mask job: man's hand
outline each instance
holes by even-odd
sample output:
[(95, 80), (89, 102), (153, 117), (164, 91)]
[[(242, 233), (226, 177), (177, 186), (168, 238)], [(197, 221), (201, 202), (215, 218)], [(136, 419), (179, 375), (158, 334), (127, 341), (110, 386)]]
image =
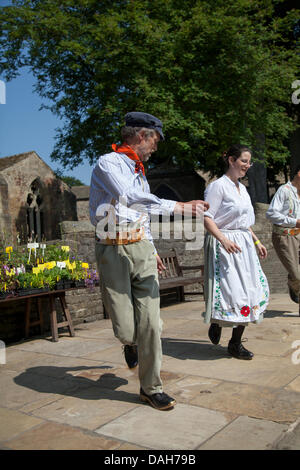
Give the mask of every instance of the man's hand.
[(186, 203), (181, 202), (177, 202), (174, 208), (174, 213), (189, 215), (196, 216), (200, 216), (209, 208), (209, 204), (207, 202), (200, 200), (191, 200), (193, 201), (185, 202)]
[(162, 274), (165, 269), (166, 271), (166, 268), (163, 263), (160, 257), (158, 256), (160, 255), (156, 255), (157, 263), (157, 267), (159, 275), (160, 274)]

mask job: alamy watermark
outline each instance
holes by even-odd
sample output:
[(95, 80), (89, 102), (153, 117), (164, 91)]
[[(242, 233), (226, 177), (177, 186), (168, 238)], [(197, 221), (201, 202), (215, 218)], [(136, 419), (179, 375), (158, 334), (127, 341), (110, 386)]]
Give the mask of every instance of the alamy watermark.
[(292, 349), (296, 349), (297, 350), (293, 352), (291, 360), (294, 365), (299, 365), (300, 363), (300, 340), (295, 340), (292, 344)]
[(293, 89), (298, 89), (292, 93), (292, 103), (296, 105), (298, 105), (300, 102), (300, 80), (295, 80), (291, 85)]
[(4, 83), (1, 79), (0, 82), (0, 104), (6, 104), (6, 88), (5, 81)]
[(126, 197), (122, 197), (114, 204), (102, 204), (97, 208), (96, 215), (98, 222), (96, 228), (96, 235), (100, 240), (131, 237), (133, 233), (141, 227), (145, 227), (145, 234), (147, 239), (147, 231), (154, 241), (158, 239), (171, 240), (181, 240), (185, 241), (187, 250), (195, 250), (203, 247), (204, 239), (204, 212), (202, 204), (198, 204), (197, 208), (197, 212), (192, 214), (192, 206), (188, 204), (184, 206), (182, 213), (166, 214), (161, 214), (155, 205), (151, 205), (146, 208), (141, 204), (134, 204), (128, 207)]
[(6, 346), (4, 342), (0, 340), (0, 365), (2, 365), (6, 364)]

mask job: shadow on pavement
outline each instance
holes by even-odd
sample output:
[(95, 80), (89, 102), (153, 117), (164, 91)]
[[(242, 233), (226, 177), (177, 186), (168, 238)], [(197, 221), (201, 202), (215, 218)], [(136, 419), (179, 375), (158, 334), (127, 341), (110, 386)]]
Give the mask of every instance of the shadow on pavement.
[[(95, 400), (108, 399), (127, 402), (140, 403), (138, 394), (131, 393), (116, 390), (120, 387), (127, 384), (127, 380), (117, 376), (113, 373), (105, 372), (98, 377), (95, 381), (95, 375), (93, 380), (83, 375), (89, 375), (90, 371), (95, 370), (108, 370), (110, 366), (88, 367), (82, 366), (74, 367), (38, 366), (29, 368), (14, 378), (14, 382), (19, 385), (36, 391), (42, 393), (58, 394), (68, 396), (73, 396), (80, 399)], [(70, 373), (72, 371), (82, 371), (82, 375), (75, 376)]]
[(268, 310), (264, 312), (264, 317), (266, 318), (270, 318), (281, 317), (290, 318), (295, 317), (295, 314), (296, 310), (295, 308), (295, 312), (290, 311), (272, 310)]
[(209, 340), (187, 340), (179, 338), (162, 338), (162, 347), (164, 355), (173, 357), (180, 360), (192, 359), (199, 360), (214, 360), (227, 358), (229, 359), (233, 358), (227, 353), (227, 345), (226, 347), (219, 345), (214, 345), (209, 342)]

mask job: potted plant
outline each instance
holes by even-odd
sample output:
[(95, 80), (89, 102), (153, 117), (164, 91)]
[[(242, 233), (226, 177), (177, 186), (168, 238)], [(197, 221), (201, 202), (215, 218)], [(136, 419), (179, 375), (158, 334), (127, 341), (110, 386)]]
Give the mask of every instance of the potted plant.
[(94, 269), (88, 269), (87, 272), (87, 276), (85, 280), (85, 282), (86, 286), (91, 288), (96, 286), (99, 285), (99, 277), (97, 271)]
[(84, 287), (86, 286), (85, 282), (85, 278), (86, 274), (81, 265), (81, 262), (76, 261), (76, 267), (72, 270), (71, 277), (73, 279), (74, 287), (81, 288), (79, 287)]
[(64, 289), (68, 289), (74, 287), (74, 285), (72, 277), (72, 273), (66, 268), (62, 268), (61, 271), (60, 275), (63, 282), (64, 288)]
[(16, 287), (17, 287), (16, 283), (16, 279), (15, 270), (6, 264), (2, 264), (0, 271), (0, 290), (1, 296), (0, 294), (1, 299), (5, 299), (5, 298), (14, 296), (15, 295)]

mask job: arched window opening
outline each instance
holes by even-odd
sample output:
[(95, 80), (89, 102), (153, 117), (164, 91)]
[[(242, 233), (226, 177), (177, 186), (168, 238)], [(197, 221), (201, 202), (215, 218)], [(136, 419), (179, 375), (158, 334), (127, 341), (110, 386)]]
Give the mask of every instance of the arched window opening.
[(154, 194), (158, 197), (162, 199), (167, 199), (177, 201), (181, 201), (181, 199), (179, 195), (169, 186), (165, 184), (160, 184), (157, 189), (154, 190)]
[(41, 242), (44, 235), (44, 223), (43, 202), (43, 198), (41, 192), (41, 187), (39, 182), (36, 180), (30, 185), (30, 191), (27, 196), (27, 234), (29, 240), (35, 240)]

